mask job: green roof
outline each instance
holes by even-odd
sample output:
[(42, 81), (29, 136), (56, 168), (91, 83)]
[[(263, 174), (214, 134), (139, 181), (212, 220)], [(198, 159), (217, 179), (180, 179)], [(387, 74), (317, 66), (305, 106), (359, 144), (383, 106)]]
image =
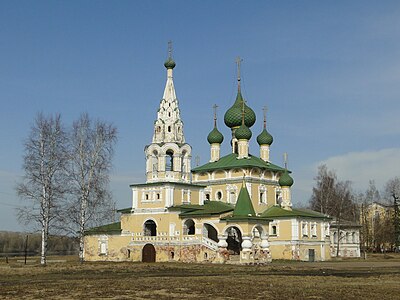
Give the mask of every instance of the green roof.
[(253, 110), (248, 106), (247, 105), (243, 98), (241, 93), (240, 90), (239, 90), (234, 104), (227, 110), (224, 116), (224, 121), (226, 125), (227, 126), (231, 128), (240, 126), (242, 123), (242, 117), (243, 119), (242, 113), (243, 107), (244, 105), (244, 121), (246, 126), (249, 127), (253, 126), (256, 120), (256, 116)]
[(238, 159), (238, 154), (234, 153), (225, 156), (221, 158), (215, 162), (210, 162), (201, 166), (192, 169), (192, 172), (196, 173), (199, 172), (211, 171), (221, 169), (227, 169), (247, 167), (250, 168), (256, 167), (265, 170), (275, 171), (279, 172), (283, 172), (285, 169), (271, 163), (266, 162), (259, 158), (250, 154), (248, 158)]
[(285, 169), (284, 173), (280, 176), (279, 183), (280, 186), (286, 186), (288, 187), (292, 186), (294, 182), (293, 178), (289, 175), (288, 171)]
[(219, 215), (224, 213), (233, 211), (234, 209), (233, 205), (219, 201), (205, 201), (203, 205), (193, 205), (187, 204), (170, 207), (169, 210), (177, 210), (181, 211), (180, 216), (183, 217), (206, 216), (215, 215)]
[(85, 231), (85, 235), (107, 234), (120, 234), (121, 232), (121, 222), (115, 222), (117, 223), (113, 223), (97, 227), (91, 228)]
[(262, 132), (257, 136), (257, 143), (260, 145), (271, 145), (273, 142), (273, 138), (271, 134), (264, 128)]
[(223, 135), (219, 132), (216, 126), (215, 125), (212, 131), (211, 131), (207, 137), (207, 141), (211, 144), (216, 143), (220, 144), (222, 143), (224, 139)]
[(241, 189), (233, 213), (233, 217), (243, 217), (256, 216), (254, 208), (251, 201), (250, 196), (246, 187), (244, 183)]
[(132, 207), (127, 207), (129, 208), (125, 208), (117, 210), (118, 213), (123, 213), (121, 214), (130, 213), (132, 212)]
[(312, 218), (325, 219), (329, 219), (331, 218), (326, 215), (314, 211), (306, 209), (284, 209), (281, 207), (277, 205), (271, 207), (264, 211), (261, 215), (261, 217), (270, 218), (280, 218), (303, 217)]

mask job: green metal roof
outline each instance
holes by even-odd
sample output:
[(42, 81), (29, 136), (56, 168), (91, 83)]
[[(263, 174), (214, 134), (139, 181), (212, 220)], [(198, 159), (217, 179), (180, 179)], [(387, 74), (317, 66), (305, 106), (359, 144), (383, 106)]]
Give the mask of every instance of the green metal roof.
[(207, 141), (211, 144), (216, 143), (220, 144), (222, 143), (224, 139), (223, 135), (219, 132), (216, 126), (212, 130), (207, 137)]
[(253, 110), (248, 106), (247, 105), (243, 98), (241, 93), (240, 90), (239, 90), (234, 104), (227, 110), (224, 116), (224, 121), (226, 125), (227, 126), (231, 128), (240, 126), (242, 123), (242, 115), (243, 105), (245, 114), (244, 117), (244, 121), (246, 126), (249, 127), (253, 126), (256, 120), (256, 116)]
[(326, 219), (330, 219), (330, 217), (326, 215), (310, 210), (306, 209), (295, 209), (287, 210), (289, 209), (284, 209), (277, 205), (275, 205), (265, 210), (261, 215), (261, 217), (270, 218), (277, 218), (306, 217), (311, 218)]
[(85, 235), (107, 234), (120, 234), (121, 232), (121, 222), (115, 222), (117, 223), (113, 223), (97, 227), (91, 228), (85, 231)]
[(283, 172), (285, 169), (271, 163), (266, 162), (259, 158), (250, 154), (248, 158), (238, 159), (238, 154), (234, 153), (225, 156), (221, 158), (215, 162), (210, 162), (201, 166), (192, 169), (193, 173), (203, 172), (216, 170), (221, 169), (227, 169), (248, 167), (249, 168), (256, 167), (261, 169), (279, 172)]
[(288, 186), (288, 187), (292, 186), (294, 182), (293, 178), (289, 175), (288, 171), (285, 169), (284, 173), (280, 176), (279, 183), (280, 186)]
[(127, 207), (129, 208), (125, 208), (117, 210), (118, 213), (122, 213), (123, 214), (127, 213), (131, 213), (132, 209), (132, 207)]
[(234, 209), (233, 205), (219, 201), (205, 201), (203, 205), (189, 205), (189, 204), (170, 207), (169, 210), (176, 210), (181, 211), (180, 216), (183, 217), (206, 216), (215, 215), (219, 215), (224, 213), (233, 211)]
[(257, 136), (257, 143), (260, 145), (271, 145), (273, 142), (273, 138), (271, 134), (264, 128), (262, 132)]
[(235, 208), (233, 212), (233, 217), (243, 217), (256, 216), (254, 208), (251, 201), (250, 196), (246, 187), (246, 185), (243, 185), (240, 191), (237, 202), (236, 203)]

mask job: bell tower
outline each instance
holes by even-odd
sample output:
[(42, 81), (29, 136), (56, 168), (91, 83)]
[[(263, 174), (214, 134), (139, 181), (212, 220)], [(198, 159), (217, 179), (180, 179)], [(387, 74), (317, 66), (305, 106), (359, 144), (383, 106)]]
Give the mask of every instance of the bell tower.
[(167, 79), (164, 91), (157, 114), (157, 118), (154, 123), (154, 130), (152, 143), (145, 147), (146, 161), (146, 174), (147, 182), (161, 182), (165, 181), (182, 182), (190, 182), (191, 164), (191, 146), (185, 142), (183, 130), (183, 123), (180, 116), (180, 111), (173, 81), (173, 70), (176, 64), (172, 57), (172, 45), (169, 41), (168, 53), (168, 57), (164, 64), (167, 71)]

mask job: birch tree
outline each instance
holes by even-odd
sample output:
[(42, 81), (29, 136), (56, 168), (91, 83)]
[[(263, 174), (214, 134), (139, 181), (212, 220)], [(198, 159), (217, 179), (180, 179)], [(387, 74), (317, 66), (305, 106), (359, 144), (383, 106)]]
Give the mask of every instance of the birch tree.
[(67, 159), (65, 144), (66, 146), (66, 134), (62, 126), (60, 115), (46, 117), (39, 112), (33, 125), (29, 136), (25, 143), (25, 150), (23, 168), (25, 173), (21, 181), (16, 185), (16, 192), (20, 198), (30, 202), (22, 208), (18, 209), (18, 221), (28, 224), (32, 223), (40, 228), (41, 234), (41, 264), (46, 266), (46, 258), (49, 232), (51, 224), (57, 220), (60, 216), (60, 208), (66, 192), (66, 186), (65, 182), (66, 176), (66, 165)]
[(69, 170), (69, 175), (71, 191), (71, 201), (68, 208), (68, 214), (70, 221), (78, 227), (79, 243), (79, 258), (83, 262), (84, 254), (84, 233), (87, 226), (96, 225), (99, 221), (103, 222), (112, 219), (114, 213), (112, 210), (113, 204), (108, 186), (114, 148), (117, 138), (117, 130), (113, 125), (98, 121), (92, 122), (86, 112), (73, 124), (69, 140), (69, 153), (70, 157)]

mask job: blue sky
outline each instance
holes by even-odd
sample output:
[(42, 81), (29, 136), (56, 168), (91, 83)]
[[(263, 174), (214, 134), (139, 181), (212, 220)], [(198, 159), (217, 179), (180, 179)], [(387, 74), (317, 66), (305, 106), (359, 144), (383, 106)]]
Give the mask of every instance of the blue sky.
[[(212, 104), (219, 104), (219, 129), (225, 136), (222, 152), (229, 153), (229, 132), (223, 123), (223, 115), (234, 101), (236, 89), (235, 57), (242, 57), (243, 96), (257, 114), (258, 120), (252, 129), (255, 138), (262, 129), (262, 106), (268, 106), (268, 129), (274, 137), (271, 153), (272, 162), (282, 165), (282, 152), (289, 152), (289, 167), (294, 176), (293, 199), (294, 205), (302, 205), (309, 199), (317, 166), (323, 162), (337, 172), (340, 179), (351, 180), (356, 191), (362, 191), (373, 178), (380, 189), (388, 179), (399, 175), (400, 155), (400, 5), (397, 1), (8, 1), (0, 1), (0, 230), (27, 230), (16, 222), (15, 209), (21, 202), (15, 195), (14, 188), (22, 173), (23, 142), (38, 111), (48, 114), (59, 112), (67, 126), (85, 110), (90, 116), (114, 123), (119, 132), (110, 186), (119, 207), (128, 207), (130, 203), (130, 183), (144, 182), (144, 146), (151, 142), (153, 124), (165, 84), (166, 74), (163, 63), (167, 56), (167, 41), (173, 40), (173, 55), (177, 65), (173, 72), (187, 142), (193, 146), (193, 158), (199, 155), (201, 164), (209, 160), (209, 146), (205, 138), (212, 127)], [(258, 155), (258, 148), (254, 138), (251, 143), (251, 152)]]

